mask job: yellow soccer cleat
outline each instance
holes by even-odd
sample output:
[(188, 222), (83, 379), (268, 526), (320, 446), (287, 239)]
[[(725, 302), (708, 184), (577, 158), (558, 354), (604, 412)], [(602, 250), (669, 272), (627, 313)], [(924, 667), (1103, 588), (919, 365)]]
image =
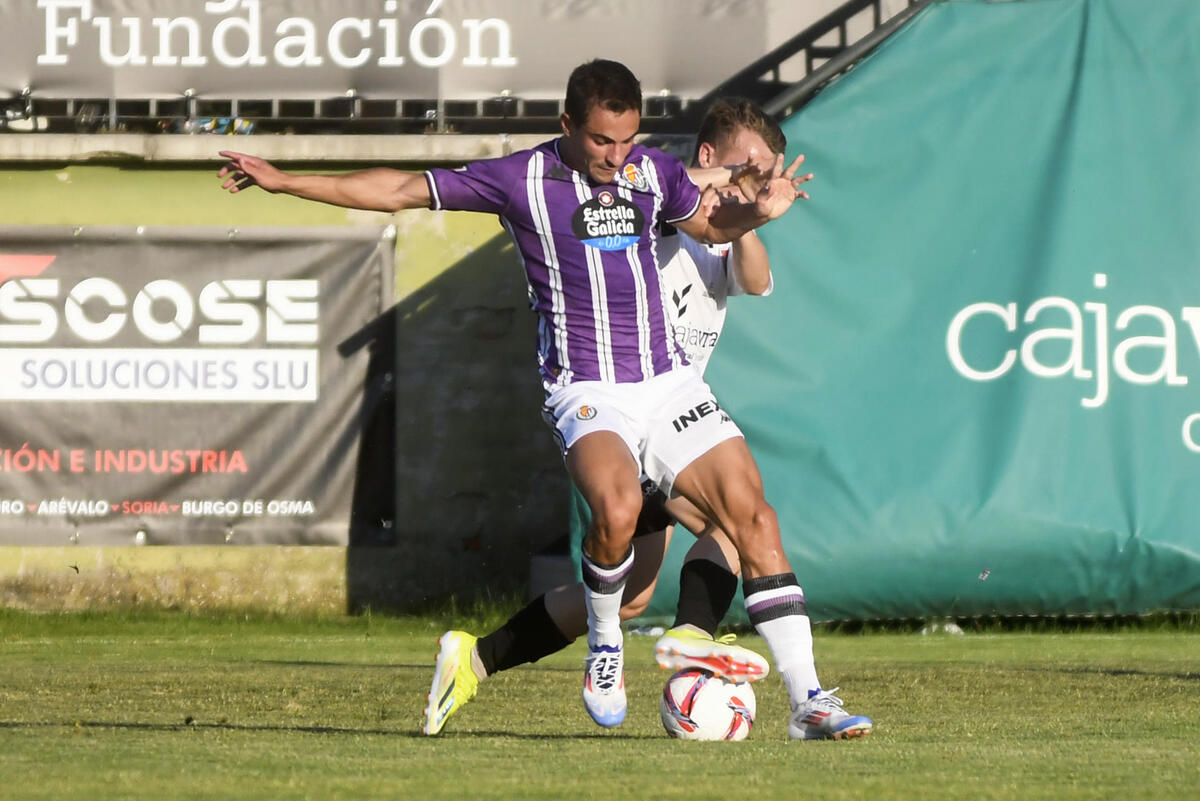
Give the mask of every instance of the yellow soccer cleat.
[(660, 667), (674, 671), (686, 668), (698, 668), (737, 684), (756, 681), (769, 674), (769, 665), (765, 658), (749, 649), (733, 644), (734, 635), (728, 635), (715, 639), (687, 628), (680, 627), (669, 630), (657, 642), (655, 648), (656, 660)]
[(467, 632), (451, 630), (439, 637), (439, 651), (435, 665), (435, 671), (425, 710), (422, 732), (427, 735), (436, 735), (441, 731), (447, 719), (475, 696), (480, 682), (472, 667), (472, 654), (477, 638)]

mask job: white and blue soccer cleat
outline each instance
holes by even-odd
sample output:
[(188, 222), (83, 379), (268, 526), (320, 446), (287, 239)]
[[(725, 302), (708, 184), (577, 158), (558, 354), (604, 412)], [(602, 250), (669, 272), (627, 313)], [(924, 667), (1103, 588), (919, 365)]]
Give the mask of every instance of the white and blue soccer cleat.
[(585, 661), (585, 672), (582, 695), (585, 707), (592, 718), (599, 726), (613, 727), (623, 723), (627, 705), (624, 682), (622, 645), (593, 645), (589, 643), (589, 653)]
[(844, 711), (842, 700), (833, 694), (840, 688), (835, 688), (829, 691), (819, 690), (810, 690), (808, 700), (794, 710), (789, 727), (789, 737), (793, 739), (809, 740), (820, 739), (844, 739), (865, 737), (872, 731), (873, 723), (871, 719), (863, 716), (852, 716)]

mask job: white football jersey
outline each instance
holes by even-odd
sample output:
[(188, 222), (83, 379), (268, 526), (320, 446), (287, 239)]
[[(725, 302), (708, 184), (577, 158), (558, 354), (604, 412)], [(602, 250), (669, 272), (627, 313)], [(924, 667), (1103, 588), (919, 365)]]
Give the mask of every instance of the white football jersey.
[[(721, 333), (726, 315), (726, 298), (744, 293), (731, 268), (731, 248), (730, 244), (708, 245), (699, 243), (677, 230), (659, 241), (660, 275), (669, 323), (672, 327), (675, 340), (683, 348), (689, 361), (702, 375)], [(773, 278), (764, 295), (769, 295), (773, 288)]]

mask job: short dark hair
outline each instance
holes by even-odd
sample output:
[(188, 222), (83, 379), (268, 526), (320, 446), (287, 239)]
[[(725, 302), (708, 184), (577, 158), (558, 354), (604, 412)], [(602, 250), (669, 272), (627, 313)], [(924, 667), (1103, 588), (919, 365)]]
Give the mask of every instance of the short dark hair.
[(642, 100), (640, 83), (628, 67), (616, 61), (596, 59), (576, 67), (570, 75), (567, 86), (564, 110), (575, 125), (585, 124), (590, 108), (595, 105), (618, 114), (632, 109), (641, 114)]
[(776, 154), (783, 153), (786, 149), (786, 138), (778, 123), (758, 105), (748, 99), (734, 97), (732, 98), (719, 98), (710, 105), (700, 126), (697, 138), (697, 153), (701, 144), (706, 143), (716, 147), (735, 137), (739, 128), (746, 128), (762, 137), (767, 146)]

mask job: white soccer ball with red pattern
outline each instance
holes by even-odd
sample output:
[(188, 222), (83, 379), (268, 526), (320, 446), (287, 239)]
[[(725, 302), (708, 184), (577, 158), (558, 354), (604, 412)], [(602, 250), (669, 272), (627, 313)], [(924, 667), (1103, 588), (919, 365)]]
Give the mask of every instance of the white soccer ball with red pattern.
[(756, 712), (756, 699), (750, 684), (734, 684), (703, 670), (688, 667), (673, 674), (664, 685), (660, 707), (662, 722), (668, 734), (674, 738), (694, 740), (742, 740), (746, 738), (753, 724)]

